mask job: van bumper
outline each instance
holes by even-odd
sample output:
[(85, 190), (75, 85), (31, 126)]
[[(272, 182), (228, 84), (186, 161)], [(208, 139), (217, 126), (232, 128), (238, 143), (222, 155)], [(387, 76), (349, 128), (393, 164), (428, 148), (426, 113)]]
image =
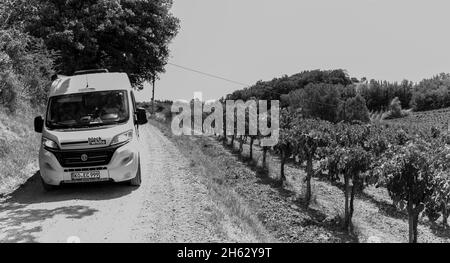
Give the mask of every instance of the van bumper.
[(43, 147), (40, 148), (39, 157), (40, 175), (45, 183), (51, 185), (59, 185), (62, 183), (70, 183), (87, 182), (85, 181), (73, 181), (70, 174), (74, 171), (81, 171), (97, 169), (101, 171), (101, 176), (99, 180), (91, 180), (94, 181), (108, 181), (121, 182), (133, 179), (137, 174), (139, 162), (139, 153), (137, 141), (134, 140), (116, 149), (110, 161), (107, 165), (87, 167), (63, 167), (54, 154)]

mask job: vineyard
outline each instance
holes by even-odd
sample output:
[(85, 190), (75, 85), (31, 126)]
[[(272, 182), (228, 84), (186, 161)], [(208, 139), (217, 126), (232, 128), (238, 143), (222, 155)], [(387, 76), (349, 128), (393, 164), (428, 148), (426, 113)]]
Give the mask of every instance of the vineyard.
[(450, 120), (450, 108), (440, 109), (436, 110), (420, 112), (414, 112), (410, 114), (406, 117), (393, 120), (384, 121), (387, 123), (396, 125), (397, 124), (405, 126), (414, 127), (417, 129), (435, 127), (441, 130), (448, 130), (448, 124)]
[[(450, 168), (448, 164), (450, 160), (450, 148), (447, 143), (450, 142), (450, 136), (444, 128), (447, 124), (446, 116), (447, 110), (439, 110), (438, 112), (414, 114), (400, 120), (376, 122), (371, 124), (356, 122), (346, 122), (333, 123), (318, 119), (304, 118), (302, 115), (283, 109), (280, 118), (280, 136), (278, 144), (272, 148), (262, 147), (263, 156), (262, 167), (267, 167), (266, 156), (269, 152), (280, 160), (278, 187), (283, 188), (286, 180), (285, 169), (287, 163), (293, 163), (305, 167), (306, 175), (302, 183), (304, 187), (304, 195), (299, 202), (305, 207), (309, 207), (313, 195), (321, 193), (314, 193), (313, 178), (330, 182), (343, 191), (344, 209), (341, 222), (343, 230), (352, 233), (353, 229), (352, 219), (355, 211), (355, 196), (360, 195), (366, 187), (385, 188), (398, 213), (408, 214), (409, 242), (418, 242), (418, 217), (426, 217), (430, 223), (439, 221), (447, 229), (448, 210), (450, 203)], [(262, 136), (239, 136), (235, 135), (230, 136), (232, 146), (237, 140), (240, 152), (247, 141), (250, 145), (250, 160), (252, 159), (253, 145)], [(227, 137), (219, 137), (226, 142)], [(424, 122), (416, 122), (417, 118)]]

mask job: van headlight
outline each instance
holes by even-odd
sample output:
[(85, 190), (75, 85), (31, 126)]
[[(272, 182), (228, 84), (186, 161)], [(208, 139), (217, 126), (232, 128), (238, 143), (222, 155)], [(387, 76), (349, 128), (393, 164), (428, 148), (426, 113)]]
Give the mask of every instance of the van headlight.
[(110, 145), (124, 144), (132, 140), (133, 136), (133, 130), (130, 130), (128, 131), (115, 136), (112, 140)]
[(42, 137), (42, 144), (45, 148), (54, 149), (58, 149), (59, 147), (57, 143), (52, 140), (48, 139), (49, 138)]

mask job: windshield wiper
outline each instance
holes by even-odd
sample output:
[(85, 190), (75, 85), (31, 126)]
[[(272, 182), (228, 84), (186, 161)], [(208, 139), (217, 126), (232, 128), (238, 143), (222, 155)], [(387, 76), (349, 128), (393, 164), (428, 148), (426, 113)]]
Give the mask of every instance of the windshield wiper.
[(72, 127), (72, 126), (61, 124), (55, 123), (57, 124), (53, 123), (50, 123), (46, 125), (48, 126), (48, 127), (52, 129), (70, 128)]
[(117, 121), (113, 121), (98, 123), (88, 123), (84, 124), (68, 125), (56, 123), (49, 123), (47, 126), (52, 129), (68, 129), (87, 128), (96, 127), (107, 126), (121, 123), (123, 121), (119, 120)]
[(107, 126), (112, 124), (116, 124), (120, 122), (118, 121), (113, 121), (115, 122), (111, 122), (95, 123), (82, 125), (74, 126), (76, 128), (83, 128), (98, 127)]

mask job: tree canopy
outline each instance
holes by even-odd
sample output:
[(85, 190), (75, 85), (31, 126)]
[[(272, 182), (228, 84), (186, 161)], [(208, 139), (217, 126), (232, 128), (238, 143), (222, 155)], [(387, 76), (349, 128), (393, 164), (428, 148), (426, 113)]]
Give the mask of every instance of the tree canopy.
[(169, 43), (177, 33), (179, 28), (179, 20), (172, 15), (169, 11), (172, 5), (172, 0), (91, 0), (85, 1), (63, 0), (33, 0), (35, 7), (29, 16), (25, 18), (15, 15), (11, 17), (19, 17), (24, 23), (24, 30), (34, 37), (43, 39), (48, 49), (56, 51), (58, 55), (56, 62), (56, 69), (58, 73), (70, 75), (77, 70), (93, 68), (106, 68), (112, 71), (119, 71), (128, 73), (133, 84), (138, 87), (142, 87), (143, 82), (151, 80), (157, 74), (164, 71), (164, 67), (169, 55)]
[(47, 94), (47, 90), (50, 84), (50, 77), (53, 73), (53, 54), (47, 50), (45, 46), (40, 39), (36, 39), (21, 31), (16, 29), (0, 29), (0, 103), (6, 107), (12, 112), (15, 111), (20, 100), (30, 103), (35, 106), (45, 103)]

